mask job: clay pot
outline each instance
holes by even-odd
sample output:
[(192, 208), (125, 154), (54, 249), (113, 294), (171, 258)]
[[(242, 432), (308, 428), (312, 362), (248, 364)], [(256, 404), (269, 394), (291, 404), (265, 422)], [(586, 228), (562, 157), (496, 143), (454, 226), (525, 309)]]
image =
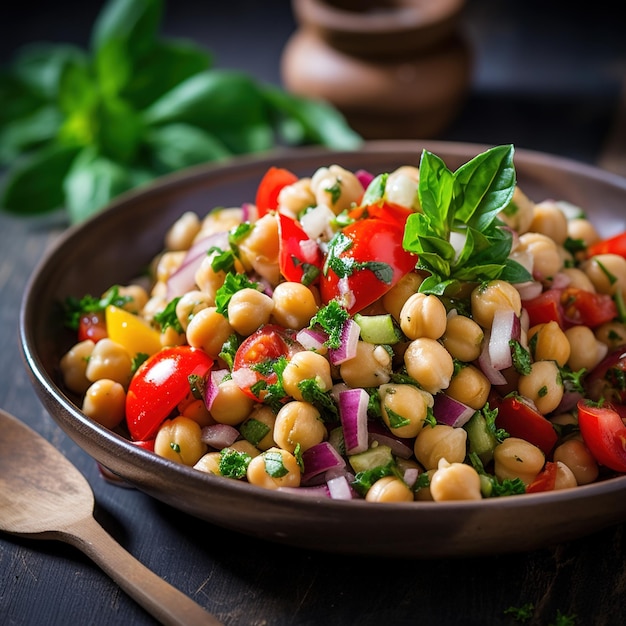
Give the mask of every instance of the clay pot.
[(471, 78), (471, 48), (460, 32), (459, 19), (465, 0), (295, 0), (291, 2), (298, 28), (286, 44), (280, 65), (284, 87), (295, 94), (329, 101), (341, 111), (355, 131), (367, 139), (424, 138), (435, 137), (445, 129), (457, 115), (467, 94)]

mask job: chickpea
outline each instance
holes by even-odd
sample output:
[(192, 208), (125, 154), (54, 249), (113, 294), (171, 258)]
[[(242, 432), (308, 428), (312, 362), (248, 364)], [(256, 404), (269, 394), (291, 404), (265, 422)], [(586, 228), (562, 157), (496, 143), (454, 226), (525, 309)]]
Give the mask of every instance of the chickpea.
[(421, 283), (423, 282), (423, 278), (418, 274), (414, 272), (410, 272), (405, 275), (383, 296), (382, 301), (385, 311), (391, 314), (397, 322), (400, 318), (400, 312), (404, 304), (409, 297), (417, 292)]
[(205, 294), (209, 305), (215, 304), (215, 298), (217, 291), (224, 283), (227, 274), (222, 270), (216, 271), (213, 269), (212, 264), (217, 252), (214, 252), (204, 257), (195, 273), (195, 282), (199, 290)]
[(626, 324), (616, 321), (611, 321), (603, 324), (596, 328), (594, 333), (597, 340), (606, 345), (611, 350), (626, 345)]
[(188, 324), (187, 331), (187, 341), (192, 347), (201, 348), (211, 357), (215, 359), (218, 357), (223, 345), (234, 331), (226, 318), (218, 312), (216, 307), (207, 307), (197, 312)]
[(531, 366), (531, 370), (529, 374), (521, 375), (518, 381), (518, 390), (521, 395), (531, 400), (534, 404), (539, 412), (545, 415), (556, 409), (562, 400), (564, 389), (559, 369), (557, 365), (554, 361), (536, 361)]
[(318, 169), (313, 175), (311, 181), (311, 189), (318, 205), (326, 205), (337, 215), (343, 211), (350, 208), (359, 201), (363, 193), (363, 187), (355, 175), (351, 172), (338, 165), (332, 165), (327, 168), (323, 167)]
[(223, 380), (217, 387), (217, 391), (211, 404), (210, 411), (211, 415), (216, 422), (224, 424), (237, 425), (243, 422), (250, 414), (254, 406), (254, 402), (248, 395), (243, 392), (233, 379)]
[(428, 337), (432, 339), (438, 339), (445, 333), (447, 320), (445, 307), (441, 301), (437, 296), (421, 293), (415, 293), (409, 297), (403, 306), (400, 313), (400, 326), (405, 335), (410, 339), (416, 339), (420, 337)]
[(194, 466), (207, 451), (207, 445), (201, 441), (201, 428), (197, 422), (181, 415), (171, 420), (166, 420), (159, 429), (155, 439), (154, 450), (156, 454), (171, 460), (185, 465)]
[(597, 340), (592, 330), (585, 326), (580, 325), (569, 328), (564, 332), (570, 344), (571, 352), (567, 363), (574, 372), (584, 368), (590, 370), (602, 360), (608, 351), (607, 346)]
[(473, 361), (479, 357), (481, 352), (484, 336), (484, 332), (480, 325), (470, 318), (466, 316), (457, 314), (450, 314), (447, 319), (446, 329), (441, 339), (444, 347), (454, 358), (464, 362), (469, 362)]
[(402, 384), (384, 384), (379, 387), (378, 392), (380, 398), (382, 415), (384, 421), (394, 435), (405, 438), (412, 438), (417, 436), (424, 426), (429, 407), (433, 406), (433, 399), (431, 395), (418, 389), (412, 385)]
[(394, 204), (407, 207), (417, 211), (421, 209), (418, 195), (419, 175), (419, 168), (412, 166), (402, 166), (391, 172), (387, 178), (385, 186), (385, 196), (388, 202)]
[(484, 328), (491, 328), (496, 310), (513, 310), (518, 317), (521, 313), (521, 298), (516, 288), (511, 284), (505, 281), (499, 280), (492, 280), (475, 287), (471, 294), (471, 310), (474, 321)]
[(532, 355), (535, 360), (554, 360), (562, 368), (567, 362), (571, 353), (571, 348), (567, 337), (556, 321), (550, 321), (550, 322), (538, 324), (530, 328), (527, 336)]
[(392, 358), (384, 347), (362, 341), (358, 341), (356, 356), (344, 362), (339, 366), (340, 376), (349, 387), (376, 387), (389, 381), (392, 368)]
[(188, 250), (191, 246), (196, 236), (201, 228), (201, 223), (197, 214), (191, 211), (187, 211), (180, 216), (167, 232), (165, 238), (165, 245), (167, 249), (173, 251)]
[(241, 207), (228, 207), (226, 208), (217, 208), (212, 210), (206, 215), (202, 221), (200, 230), (196, 236), (195, 242), (212, 234), (227, 231), (241, 224), (243, 220), (243, 211)]
[(61, 358), (60, 365), (64, 383), (68, 389), (79, 394), (83, 395), (92, 383), (87, 377), (86, 372), (90, 357), (95, 344), (92, 340), (85, 340), (76, 344)]
[(434, 395), (443, 389), (447, 388), (454, 372), (454, 363), (450, 353), (437, 341), (426, 337), (413, 340), (408, 346), (404, 354), (404, 361), (408, 375), (418, 382), (423, 389)]
[(190, 321), (199, 311), (214, 305), (214, 299), (204, 292), (199, 290), (192, 290), (182, 295), (176, 305), (176, 316), (183, 330), (187, 330)]
[(118, 292), (121, 297), (127, 297), (132, 299), (125, 303), (124, 303), (121, 308), (135, 314), (139, 314), (148, 302), (149, 297), (145, 288), (140, 285), (134, 284), (124, 286), (119, 286)]
[(316, 202), (315, 196), (311, 188), (311, 178), (303, 178), (281, 189), (278, 196), (278, 201), (280, 210), (295, 218), (306, 209), (310, 207), (315, 206)]
[(547, 281), (551, 279), (562, 269), (563, 263), (557, 244), (549, 237), (540, 233), (527, 232), (519, 237), (519, 242), (516, 250), (523, 250), (528, 252), (531, 256), (533, 260), (533, 274), (537, 280), (543, 281)]
[(459, 369), (453, 376), (445, 393), (456, 400), (476, 410), (481, 409), (487, 402), (491, 388), (491, 384), (488, 378), (478, 368), (471, 364), (467, 364)]
[(551, 200), (545, 200), (535, 205), (533, 213), (533, 218), (529, 226), (528, 230), (532, 232), (539, 233), (547, 236), (560, 246), (564, 244), (568, 235), (568, 220), (564, 213), (557, 203)]
[(560, 273), (566, 277), (569, 281), (568, 286), (579, 288), (592, 293), (596, 291), (595, 287), (585, 272), (578, 268), (568, 267), (563, 267)]
[(324, 356), (312, 351), (303, 351), (295, 353), (286, 366), (283, 372), (283, 387), (286, 393), (297, 400), (303, 400), (302, 392), (298, 385), (305, 380), (313, 379), (322, 391), (329, 391), (333, 386), (330, 364)]
[(467, 432), (462, 428), (454, 428), (448, 425), (438, 424), (433, 427), (429, 426), (422, 429), (415, 440), (414, 447), (415, 456), (419, 463), (427, 470), (436, 469), (441, 459), (444, 458), (451, 463), (462, 463), (466, 456), (467, 438)]
[(516, 231), (521, 234), (527, 232), (532, 221), (534, 213), (534, 202), (528, 198), (518, 185), (514, 190), (513, 196), (509, 204), (504, 210), (499, 213), (499, 217), (503, 222)]
[(272, 286), (276, 286), (280, 280), (280, 271), (278, 262), (279, 244), (278, 217), (272, 213), (267, 213), (256, 222), (252, 230), (239, 244), (239, 250), (244, 267), (248, 271), (253, 270), (268, 281)]
[(125, 416), (125, 411), (126, 393), (124, 387), (118, 382), (108, 379), (100, 379), (93, 383), (87, 390), (83, 399), (82, 410), (86, 415), (106, 428), (112, 429), (116, 427), (121, 423)]
[(167, 306), (168, 301), (165, 295), (152, 295), (141, 311), (141, 316), (148, 322), (152, 322), (155, 316), (163, 312)]
[(268, 405), (257, 405), (250, 414), (247, 419), (242, 425), (240, 430), (244, 436), (248, 440), (260, 450), (266, 450), (277, 445), (273, 437), (273, 433), (276, 420), (276, 415)]
[(599, 241), (600, 241), (600, 236), (595, 227), (587, 218), (574, 218), (569, 220), (568, 221), (568, 236), (574, 240), (582, 240), (586, 246), (589, 246)]
[(293, 454), (284, 449), (276, 448), (270, 448), (252, 459), (249, 464), (247, 470), (247, 478), (249, 483), (263, 488), (275, 490), (281, 487), (299, 487), (301, 480), (301, 472), (297, 461)]
[(430, 491), (434, 501), (478, 500), (482, 499), (480, 477), (478, 473), (472, 466), (462, 463), (449, 463), (444, 457), (439, 461), (437, 469), (432, 476), (430, 482)]
[(572, 488), (577, 486), (577, 482), (575, 476), (568, 466), (559, 461), (556, 461), (556, 465), (557, 469), (554, 489), (557, 490)]
[(165, 252), (160, 258), (157, 264), (156, 271), (156, 278), (158, 282), (166, 283), (169, 278), (181, 265), (185, 256), (185, 251), (178, 251), (174, 252)]
[(560, 462), (567, 466), (574, 476), (577, 484), (581, 485), (593, 483), (597, 478), (599, 474), (599, 468), (596, 461), (583, 441), (577, 438), (572, 438), (562, 443), (555, 448), (553, 456), (554, 461)]
[(244, 336), (249, 336), (261, 326), (269, 322), (274, 306), (274, 302), (271, 297), (253, 288), (245, 288), (236, 292), (232, 295), (228, 305), (228, 319), (231, 326), (236, 332)]
[(626, 291), (626, 258), (616, 254), (607, 253), (594, 256), (582, 264), (581, 268), (586, 274), (595, 287), (596, 291), (605, 294), (614, 295), (618, 292), (624, 294)]
[(545, 457), (543, 453), (539, 448), (528, 442), (519, 438), (509, 437), (494, 448), (494, 466), (495, 474), (498, 480), (513, 479), (518, 478), (528, 485), (532, 482), (543, 468), (545, 461)]
[(379, 479), (371, 486), (366, 495), (365, 500), (369, 502), (377, 502), (381, 503), (396, 502), (412, 502), (414, 498), (413, 492), (401, 479), (394, 476), (386, 476)]
[(203, 472), (217, 475), (221, 475), (220, 468), (221, 455), (220, 452), (215, 451), (213, 452), (208, 452), (201, 457), (195, 464), (193, 468)]
[(274, 439), (279, 447), (293, 453), (298, 443), (303, 452), (327, 438), (327, 430), (319, 412), (311, 403), (294, 400), (283, 405), (277, 414), (273, 433)]
[(244, 439), (240, 439), (232, 443), (226, 450), (231, 450), (243, 453), (253, 458), (261, 454), (260, 450), (250, 442)]
[(312, 291), (303, 284), (295, 282), (283, 282), (276, 286), (272, 295), (273, 305), (272, 318), (281, 326), (295, 330), (299, 330), (309, 325), (311, 319), (317, 311), (317, 303)]
[(93, 382), (102, 378), (108, 378), (118, 382), (126, 387), (130, 381), (132, 374), (132, 361), (131, 357), (123, 346), (107, 338), (103, 338), (96, 343), (92, 350), (86, 370), (86, 377)]

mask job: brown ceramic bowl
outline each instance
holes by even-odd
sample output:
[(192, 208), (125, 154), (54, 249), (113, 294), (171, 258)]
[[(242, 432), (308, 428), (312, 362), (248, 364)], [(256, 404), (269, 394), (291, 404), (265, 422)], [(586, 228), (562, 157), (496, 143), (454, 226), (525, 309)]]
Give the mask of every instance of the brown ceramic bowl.
[[(377, 504), (360, 501), (332, 501), (264, 490), (235, 480), (209, 475), (172, 462), (139, 448), (86, 417), (61, 387), (58, 362), (75, 338), (63, 330), (57, 304), (67, 296), (102, 292), (112, 284), (121, 283), (136, 276), (159, 250), (166, 230), (185, 210), (195, 209), (202, 213), (215, 206), (233, 206), (252, 199), (257, 182), (271, 164), (286, 167), (301, 175), (311, 174), (318, 166), (338, 163), (350, 169), (366, 168), (374, 172), (387, 171), (404, 164), (417, 164), (424, 146), (441, 157), (454, 169), (487, 147), (455, 143), (373, 142), (356, 152), (330, 152), (315, 147), (258, 158), (243, 158), (222, 166), (197, 168), (160, 181), (144, 190), (119, 199), (110, 208), (79, 227), (68, 231), (34, 271), (23, 300), (20, 321), (21, 342), (26, 365), (38, 396), (63, 430), (88, 454), (135, 487), (168, 504), (211, 523), (266, 540), (332, 552), (414, 558), (458, 556), (530, 550), (571, 539), (626, 520), (626, 476), (564, 491), (470, 502)], [(626, 180), (598, 169), (559, 158), (518, 150), (515, 159), (519, 184), (532, 199), (541, 200), (549, 197), (566, 200), (584, 207), (605, 235), (626, 228)]]

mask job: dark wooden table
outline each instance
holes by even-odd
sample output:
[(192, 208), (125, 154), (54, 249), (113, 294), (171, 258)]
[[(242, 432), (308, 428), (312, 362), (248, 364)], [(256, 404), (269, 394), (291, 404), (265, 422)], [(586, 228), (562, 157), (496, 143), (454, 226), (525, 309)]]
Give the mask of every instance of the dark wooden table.
[[(20, 301), (29, 273), (66, 225), (56, 217), (24, 220), (0, 213), (0, 406), (24, 421), (55, 444), (88, 477), (97, 498), (96, 516), (105, 528), (140, 561), (230, 625), (448, 625), (520, 624), (506, 609), (533, 603), (535, 624), (556, 624), (559, 615), (576, 616), (575, 625), (626, 624), (626, 524), (606, 529), (587, 537), (528, 553), (465, 559), (403, 561), (337, 556), (279, 546), (234, 534), (178, 512), (135, 490), (113, 486), (102, 478), (94, 462), (61, 432), (36, 399), (21, 360), (17, 329)], [(619, 170), (626, 145), (617, 139), (623, 78), (626, 74), (626, 43), (611, 3), (597, 1), (578, 14), (569, 2), (470, 0), (465, 21), (476, 51), (476, 69), (471, 94), (459, 118), (440, 138), (485, 143), (514, 143), (520, 147), (549, 152)], [(23, 540), (0, 534), (0, 622), (3, 626), (149, 624), (154, 621), (78, 551), (61, 544)], [(221, 4), (171, 1), (164, 24), (168, 33), (196, 38), (215, 52), (218, 65), (242, 68), (267, 81), (279, 83), (278, 65), (283, 44), (295, 26), (287, 1), (232, 0)], [(0, 52), (4, 62), (15, 47), (25, 41), (45, 39), (84, 43), (100, 3), (56, 2), (53, 9), (43, 2), (12, 4), (1, 20)]]

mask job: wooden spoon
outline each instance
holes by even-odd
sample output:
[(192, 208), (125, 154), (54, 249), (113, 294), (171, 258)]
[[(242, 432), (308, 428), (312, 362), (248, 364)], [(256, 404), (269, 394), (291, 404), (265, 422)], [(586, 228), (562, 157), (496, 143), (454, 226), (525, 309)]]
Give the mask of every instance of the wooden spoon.
[(181, 592), (173, 587), (144, 566), (114, 540), (92, 516), (95, 503), (93, 491), (84, 476), (47, 440), (6, 412), (0, 410), (0, 530), (30, 538), (59, 540), (74, 546), (85, 553), (125, 591), (164, 625), (192, 625), (221, 626), (221, 622)]

